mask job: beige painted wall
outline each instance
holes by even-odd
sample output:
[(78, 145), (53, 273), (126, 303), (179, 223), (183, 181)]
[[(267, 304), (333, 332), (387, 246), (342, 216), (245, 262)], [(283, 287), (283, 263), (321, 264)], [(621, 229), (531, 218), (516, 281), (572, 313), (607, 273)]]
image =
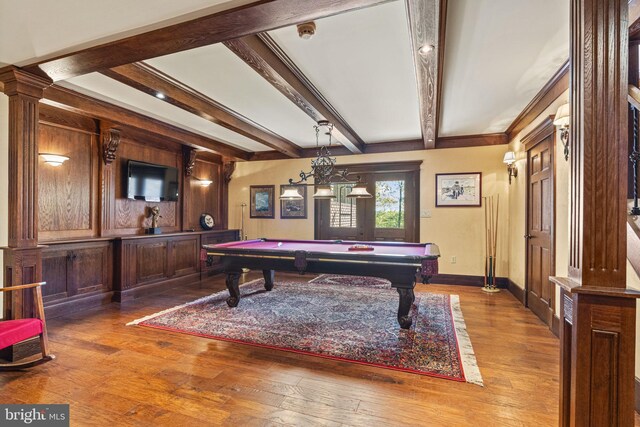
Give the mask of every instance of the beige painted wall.
[[(435, 208), (435, 173), (454, 172), (482, 172), (482, 187), (484, 196), (496, 194), (500, 196), (500, 230), (507, 230), (509, 198), (506, 168), (502, 161), (507, 146), (501, 146), (449, 149), (337, 157), (338, 165), (358, 163), (408, 161), (422, 160), (420, 183), (421, 189), (420, 210), (431, 210), (432, 218), (420, 218), (420, 241), (425, 242), (436, 242), (440, 247), (442, 255), (440, 272), (447, 274), (484, 275), (484, 210), (480, 208)], [(301, 170), (309, 171), (311, 159), (247, 162), (238, 163), (229, 188), (229, 227), (240, 228), (241, 203), (249, 203), (249, 185), (276, 185), (276, 194), (279, 194), (279, 185), (287, 183), (289, 178), (296, 178)], [(279, 203), (276, 203), (275, 219), (249, 219), (248, 207), (245, 213), (245, 233), (249, 239), (258, 237), (310, 239), (314, 238), (314, 222), (313, 201), (309, 193), (308, 206), (309, 217), (305, 220), (279, 220)], [(497, 250), (498, 264), (496, 270), (497, 276), (506, 276), (508, 272), (508, 235), (499, 232)], [(457, 259), (455, 265), (450, 261), (454, 255)]]
[[(568, 89), (528, 126), (519, 133), (509, 144), (509, 149), (516, 153), (518, 172), (519, 176), (509, 190), (509, 236), (508, 240), (509, 256), (509, 279), (524, 290), (525, 284), (525, 269), (526, 243), (523, 237), (526, 233), (526, 153), (520, 141), (547, 117), (556, 113), (559, 106), (568, 101)], [(556, 132), (556, 148), (555, 152), (556, 172), (555, 178), (556, 194), (555, 200), (556, 206), (556, 276), (567, 276), (569, 233), (569, 185), (570, 171), (569, 162), (564, 160), (563, 149), (559, 136), (559, 132)], [(557, 290), (556, 302), (559, 302), (559, 290)]]
[[(8, 154), (8, 97), (0, 92), (0, 247), (8, 245)], [(3, 254), (0, 250), (0, 286), (4, 286), (3, 267)], [(2, 305), (2, 295), (0, 295), (0, 308)], [(3, 315), (0, 310), (0, 317)]]

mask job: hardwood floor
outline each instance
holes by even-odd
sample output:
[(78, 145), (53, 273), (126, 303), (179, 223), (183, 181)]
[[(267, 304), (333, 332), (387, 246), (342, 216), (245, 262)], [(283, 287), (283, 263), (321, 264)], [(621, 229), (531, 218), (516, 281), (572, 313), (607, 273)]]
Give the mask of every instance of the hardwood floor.
[[(99, 309), (49, 321), (50, 342), (57, 360), (28, 371), (0, 374), (0, 403), (71, 403), (71, 425), (136, 426), (160, 425), (183, 426), (215, 425), (256, 426), (270, 425), (355, 426), (556, 426), (558, 414), (558, 341), (544, 324), (506, 291), (488, 296), (476, 287), (419, 285), (418, 291), (454, 293), (460, 295), (462, 309), (484, 382), (485, 387), (434, 378), (145, 328), (124, 326), (129, 321), (224, 288), (223, 276), (219, 276), (195, 286), (171, 291), (121, 306), (115, 304)], [(252, 280), (260, 275), (252, 272), (244, 280)]]

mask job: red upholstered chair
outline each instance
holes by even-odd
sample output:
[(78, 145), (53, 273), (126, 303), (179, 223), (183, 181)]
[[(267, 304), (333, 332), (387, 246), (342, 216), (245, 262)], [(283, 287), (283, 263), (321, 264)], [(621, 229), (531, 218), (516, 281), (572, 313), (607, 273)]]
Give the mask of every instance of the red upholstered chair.
[(40, 339), (41, 350), (42, 354), (40, 358), (10, 363), (0, 363), (0, 371), (15, 370), (31, 367), (55, 359), (54, 355), (49, 354), (48, 342), (44, 311), (41, 288), (46, 282), (36, 283), (3, 288), (0, 288), (0, 292), (6, 292), (21, 291), (32, 288), (34, 296), (35, 317), (31, 318), (11, 320), (0, 320), (0, 350), (10, 346), (31, 338), (38, 336)]

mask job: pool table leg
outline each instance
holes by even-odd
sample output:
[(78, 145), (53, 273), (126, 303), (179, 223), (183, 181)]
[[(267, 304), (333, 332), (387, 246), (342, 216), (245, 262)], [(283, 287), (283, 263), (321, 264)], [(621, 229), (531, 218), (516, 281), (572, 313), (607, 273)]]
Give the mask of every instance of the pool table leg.
[(409, 329), (412, 323), (411, 317), (409, 315), (410, 310), (412, 305), (415, 300), (414, 292), (412, 288), (396, 288), (399, 295), (399, 305), (397, 319), (398, 317), (398, 322), (401, 328), (405, 329)]
[(265, 281), (264, 286), (267, 291), (271, 291), (274, 285), (274, 281), (275, 271), (273, 270), (263, 270), (263, 274), (264, 280)]
[(241, 272), (227, 272), (226, 285), (230, 295), (226, 301), (229, 307), (236, 307), (239, 303), (240, 299), (239, 280)]

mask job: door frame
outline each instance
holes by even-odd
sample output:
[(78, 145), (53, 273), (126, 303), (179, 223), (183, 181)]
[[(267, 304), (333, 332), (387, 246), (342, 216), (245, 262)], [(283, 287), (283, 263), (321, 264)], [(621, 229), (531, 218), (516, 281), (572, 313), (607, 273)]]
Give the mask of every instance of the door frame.
[[(527, 154), (526, 173), (525, 216), (525, 237), (529, 231), (530, 191), (529, 167), (530, 165), (530, 150), (550, 136), (552, 136), (552, 140), (551, 149), (553, 153), (553, 158), (551, 164), (552, 170), (550, 175), (552, 180), (551, 184), (552, 194), (551, 200), (552, 208), (552, 212), (550, 236), (550, 250), (551, 254), (550, 271), (550, 275), (555, 275), (556, 267), (556, 156), (556, 128), (553, 122), (555, 115), (551, 115), (546, 118), (535, 128), (522, 138), (521, 142)], [(528, 294), (530, 286), (529, 281), (529, 246), (528, 239), (524, 237), (525, 241), (525, 278), (524, 301), (525, 307), (529, 308)], [(553, 317), (556, 313), (555, 307), (556, 297), (554, 288), (550, 300)], [(554, 318), (548, 326), (552, 328)]]
[[(402, 161), (382, 163), (368, 163), (346, 164), (336, 167), (336, 170), (341, 171), (347, 169), (350, 175), (385, 173), (397, 172), (408, 173), (413, 173), (412, 177), (414, 184), (414, 196), (415, 200), (413, 233), (412, 236), (414, 242), (420, 242), (420, 171), (423, 160), (416, 161)], [(319, 239), (319, 229), (320, 225), (319, 208), (320, 200), (314, 200), (314, 239)]]

